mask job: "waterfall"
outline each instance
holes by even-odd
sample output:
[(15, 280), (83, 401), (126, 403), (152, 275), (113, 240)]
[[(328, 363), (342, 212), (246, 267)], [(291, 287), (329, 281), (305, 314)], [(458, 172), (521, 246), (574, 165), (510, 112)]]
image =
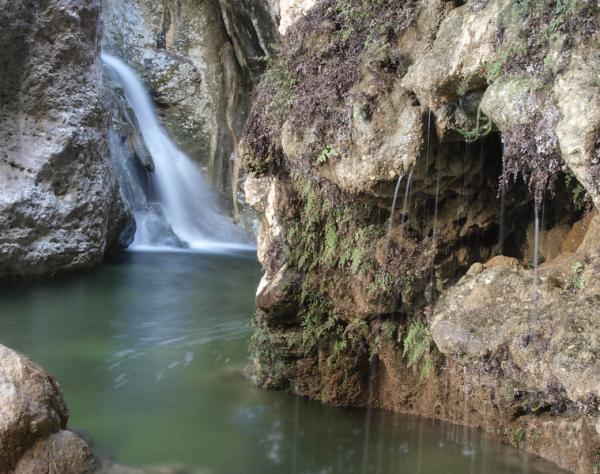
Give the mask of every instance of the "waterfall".
[[(131, 183), (132, 179), (136, 180), (135, 173), (124, 172), (123, 162), (129, 158), (121, 156), (116, 156), (121, 177), (125, 176), (124, 193), (133, 208), (138, 229), (132, 245), (133, 249), (187, 248), (194, 249), (235, 248), (252, 248), (247, 234), (224, 215), (214, 194), (198, 168), (171, 140), (162, 126), (155, 112), (151, 98), (135, 71), (116, 57), (103, 53), (101, 59), (115, 80), (123, 89), (126, 101), (133, 111), (146, 148), (154, 163), (154, 169), (149, 178), (156, 197), (132, 197), (134, 193), (126, 191), (131, 188), (142, 189), (140, 183)], [(111, 152), (118, 155), (118, 138), (111, 134)]]

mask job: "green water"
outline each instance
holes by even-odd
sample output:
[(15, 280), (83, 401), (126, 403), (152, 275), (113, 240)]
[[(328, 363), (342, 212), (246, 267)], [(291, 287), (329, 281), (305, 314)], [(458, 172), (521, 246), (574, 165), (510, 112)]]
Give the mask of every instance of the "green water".
[(183, 464), (199, 471), (214, 474), (261, 474), (442, 473), (555, 473), (558, 469), (538, 459), (525, 456), (482, 435), (462, 428), (381, 412), (373, 412), (368, 445), (365, 450), (365, 411), (330, 408), (281, 393), (256, 389), (250, 386), (242, 374), (250, 331), (248, 320), (253, 311), (254, 292), (261, 275), (254, 255), (217, 255), (182, 253), (126, 253), (92, 272), (42, 283), (13, 285), (0, 290), (0, 343), (26, 353), (58, 378), (71, 411), (70, 426), (86, 431), (96, 451), (128, 465)]

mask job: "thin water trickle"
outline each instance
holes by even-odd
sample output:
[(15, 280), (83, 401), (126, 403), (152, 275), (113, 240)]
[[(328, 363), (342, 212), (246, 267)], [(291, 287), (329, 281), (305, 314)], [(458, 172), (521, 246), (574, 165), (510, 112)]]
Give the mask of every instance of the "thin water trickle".
[(539, 207), (539, 203), (536, 202), (534, 205), (534, 250), (533, 263), (534, 273), (533, 296), (534, 314), (534, 318), (537, 318), (538, 294), (539, 287), (538, 284), (538, 269), (539, 265), (540, 245), (540, 228)]
[(500, 186), (501, 208), (500, 224), (499, 235), (499, 251), (502, 256), (504, 253), (505, 227), (506, 202), (506, 190), (504, 180), (500, 180)]
[(435, 256), (437, 252), (437, 223), (438, 219), (439, 197), (440, 190), (441, 168), (440, 159), (436, 160), (437, 164), (437, 172), (436, 183), (434, 217), (432, 230), (433, 246), (433, 251), (434, 259), (431, 263), (430, 282), (430, 291), (429, 300), (431, 304), (434, 298), (434, 294), (435, 264)]
[[(133, 111), (147, 150), (152, 158), (155, 168), (151, 178), (159, 196), (156, 203), (136, 212), (137, 230), (132, 248), (143, 249), (181, 247), (200, 249), (225, 243), (249, 248), (250, 240), (244, 231), (227, 218), (219, 207), (216, 197), (196, 165), (170, 139), (160, 123), (155, 111), (149, 94), (135, 71), (116, 57), (103, 53), (101, 57), (104, 64), (124, 90), (126, 100)], [(175, 233), (176, 239), (164, 236)], [(171, 228), (172, 232), (165, 231), (165, 227)]]
[[(391, 241), (391, 235), (393, 228), (394, 216), (397, 203), (397, 199), (401, 185), (404, 175), (400, 175), (397, 181), (393, 197), (392, 207), (388, 225), (388, 229), (386, 245), (386, 257), (389, 250), (390, 245)], [(384, 266), (387, 262), (387, 257), (386, 259)]]
[(404, 225), (406, 224), (408, 216), (408, 205), (413, 176), (414, 168), (411, 168), (408, 178), (404, 195), (401, 223), (401, 233), (402, 231), (401, 237), (402, 239), (403, 235)]
[[(366, 415), (363, 454), (362, 473), (365, 474), (367, 472), (368, 466), (371, 423), (372, 423), (372, 401), (374, 386), (374, 382), (376, 367), (376, 361), (374, 356), (371, 361), (369, 369), (368, 398), (368, 406)], [(393, 197), (391, 213), (389, 219), (383, 270), (384, 275), (387, 270), (387, 264), (391, 242), (394, 221), (394, 217), (397, 205), (397, 201), (404, 175), (400, 175), (396, 184)], [(412, 173), (411, 169), (406, 187), (402, 219), (404, 219), (404, 214), (406, 211), (407, 199)], [(383, 296), (382, 294), (380, 303), (383, 303)]]

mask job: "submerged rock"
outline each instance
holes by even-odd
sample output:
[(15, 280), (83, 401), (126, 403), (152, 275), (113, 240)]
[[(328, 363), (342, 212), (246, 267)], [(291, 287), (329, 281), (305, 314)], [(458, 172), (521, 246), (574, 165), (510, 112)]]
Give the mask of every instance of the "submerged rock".
[(0, 172), (2, 187), (0, 194), (0, 278), (7, 277), (47, 274), (90, 266), (101, 261), (107, 251), (128, 245), (134, 235), (131, 217), (122, 199), (108, 154), (106, 139), (106, 122), (102, 100), (102, 76), (98, 59), (100, 2), (94, 0), (74, 1), (52, 1), (41, 4), (6, 1), (0, 2), (0, 43), (3, 54), (3, 66), (0, 75), (0, 144)]
[(0, 472), (19, 474), (80, 474), (94, 471), (97, 466), (95, 459), (86, 443), (78, 435), (66, 430), (69, 413), (58, 384), (45, 370), (22, 355), (0, 345)]

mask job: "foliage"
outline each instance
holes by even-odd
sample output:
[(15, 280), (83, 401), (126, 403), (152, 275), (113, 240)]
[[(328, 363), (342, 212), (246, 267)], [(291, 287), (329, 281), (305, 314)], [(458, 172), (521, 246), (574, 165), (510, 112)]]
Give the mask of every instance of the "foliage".
[(516, 446), (520, 448), (522, 447), (525, 439), (526, 432), (524, 428), (522, 427), (517, 427), (513, 435), (513, 440)]
[(593, 454), (593, 459), (592, 470), (593, 474), (600, 474), (600, 448), (598, 448)]
[(481, 107), (478, 107), (476, 117), (476, 124), (475, 129), (471, 130), (467, 130), (459, 128), (455, 129), (464, 137), (465, 142), (470, 143), (474, 142), (487, 135), (492, 131), (492, 121), (486, 116), (482, 114)]
[(421, 379), (424, 379), (429, 373), (433, 365), (431, 350), (432, 341), (429, 329), (427, 325), (424, 321), (417, 319), (410, 324), (403, 339), (403, 357), (407, 357), (407, 367), (413, 367), (415, 371), (420, 365), (420, 371)]
[(565, 287), (568, 290), (572, 292), (583, 289), (585, 287), (586, 283), (585, 277), (583, 275), (585, 268), (583, 263), (577, 261), (572, 265), (571, 272), (566, 278)]
[(327, 163), (329, 159), (337, 153), (333, 147), (331, 145), (327, 144), (317, 158), (317, 162), (319, 165), (323, 165)]
[(565, 186), (569, 191), (572, 197), (572, 201), (575, 207), (575, 210), (579, 212), (580, 211), (588, 209), (592, 206), (591, 198), (585, 189), (576, 178), (572, 171), (568, 169), (564, 172)]
[(264, 319), (260, 310), (258, 310), (250, 322), (254, 331), (250, 341), (251, 376), (256, 383), (264, 386), (277, 387), (282, 387), (285, 383), (288, 368), (284, 360), (273, 350), (273, 346), (271, 342), (271, 333), (267, 323)]

